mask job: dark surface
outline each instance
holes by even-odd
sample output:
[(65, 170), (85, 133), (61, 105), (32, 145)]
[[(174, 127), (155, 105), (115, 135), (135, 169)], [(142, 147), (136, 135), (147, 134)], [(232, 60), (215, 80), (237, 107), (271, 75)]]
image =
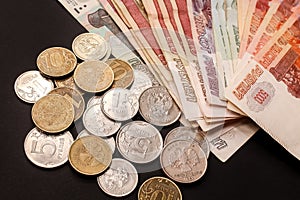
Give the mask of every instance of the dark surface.
[[(72, 41), (77, 35), (86, 31), (56, 0), (33, 0), (29, 1), (6, 1), (2, 6), (0, 17), (1, 30), (0, 35), (0, 56), (2, 94), (0, 99), (1, 103), (1, 116), (0, 129), (2, 133), (0, 149), (1, 156), (0, 175), (0, 199), (41, 199), (45, 200), (62, 199), (86, 200), (107, 199), (116, 199), (104, 194), (97, 185), (96, 178), (83, 176), (74, 171), (68, 163), (59, 168), (47, 170), (35, 166), (26, 158), (23, 148), (23, 141), (28, 132), (34, 127), (30, 113), (32, 105), (23, 102), (15, 95), (13, 87), (15, 79), (22, 73), (28, 70), (37, 69), (35, 63), (37, 55), (46, 48), (54, 46), (62, 46), (70, 49)], [(203, 178), (192, 184), (178, 184), (182, 192), (184, 199), (203, 199), (207, 200), (226, 199), (300, 199), (300, 162), (285, 150), (266, 133), (261, 130), (252, 138), (231, 158), (225, 163), (220, 162), (212, 153), (208, 160), (208, 168)], [(142, 182), (153, 176), (165, 176), (161, 169), (153, 172), (139, 174), (139, 182), (136, 190), (124, 199), (137, 199), (137, 191)], [(82, 126), (73, 126), (72, 133), (76, 137), (76, 130)], [(161, 132), (164, 134), (173, 127), (167, 127)], [(284, 121), (289, 119), (283, 119), (282, 125), (284, 126)]]

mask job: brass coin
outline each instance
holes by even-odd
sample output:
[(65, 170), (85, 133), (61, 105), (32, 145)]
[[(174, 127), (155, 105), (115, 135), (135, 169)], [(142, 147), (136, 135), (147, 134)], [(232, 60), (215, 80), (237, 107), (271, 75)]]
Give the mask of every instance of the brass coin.
[(73, 75), (73, 74), (70, 76), (66, 77), (62, 79), (55, 79), (54, 82), (57, 88), (58, 87), (68, 87), (72, 88), (76, 90), (82, 95), (84, 95), (84, 91), (83, 91), (79, 88), (77, 86), (74, 80)]
[(38, 57), (36, 62), (37, 64), (38, 69), (44, 74), (51, 77), (59, 77), (64, 76), (72, 72), (75, 68), (77, 64), (77, 60), (76, 57), (73, 52), (65, 48), (61, 47), (51, 47), (41, 52)]
[(61, 132), (68, 128), (72, 123), (74, 119), (74, 109), (72, 103), (66, 98), (60, 95), (55, 94), (51, 94), (43, 97), (40, 99), (33, 105), (31, 113), (32, 115), (32, 119), (36, 126), (42, 130), (43, 131), (50, 133), (56, 133)]
[(101, 173), (106, 170), (109, 166), (112, 160), (112, 152), (109, 146), (104, 140), (99, 137), (90, 135), (92, 136), (85, 136), (74, 141), (70, 148), (69, 155), (69, 161), (72, 167), (77, 171), (82, 174), (87, 175), (96, 175)]
[(134, 78), (134, 72), (132, 67), (126, 62), (122, 60), (118, 59), (111, 59), (105, 62), (112, 68), (112, 69), (114, 73), (114, 81), (111, 87), (113, 88), (117, 87), (126, 88), (130, 86), (133, 82)]

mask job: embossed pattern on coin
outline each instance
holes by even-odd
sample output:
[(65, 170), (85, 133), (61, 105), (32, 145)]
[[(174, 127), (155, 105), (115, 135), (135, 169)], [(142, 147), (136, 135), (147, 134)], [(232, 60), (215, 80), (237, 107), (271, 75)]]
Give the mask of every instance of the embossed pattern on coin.
[(92, 105), (101, 104), (102, 102), (102, 96), (92, 96), (88, 101), (87, 103), (87, 107), (91, 107)]
[(117, 148), (123, 157), (129, 160), (136, 163), (147, 163), (152, 161), (156, 159), (160, 154), (162, 150), (163, 146), (163, 140), (161, 135), (159, 131), (152, 125), (146, 122), (140, 121), (133, 121), (128, 123), (121, 127), (121, 128), (117, 134), (116, 139)]
[(72, 135), (68, 130), (63, 133), (55, 135), (48, 135), (36, 128), (33, 128), (27, 135), (24, 142), (24, 147), (25, 153), (27, 157), (31, 162), (40, 167), (47, 168), (52, 168), (57, 167), (62, 165), (68, 161), (68, 157), (69, 149), (72, 143), (73, 143), (73, 139)]
[(200, 179), (204, 174), (206, 170), (207, 166), (207, 160), (206, 156), (204, 152), (197, 143), (189, 141), (183, 140), (176, 140), (169, 143), (164, 147), (162, 152), (160, 156), (160, 160), (163, 171), (165, 172), (167, 176), (176, 181), (182, 183), (191, 183), (196, 181)]
[(74, 119), (74, 109), (72, 103), (66, 98), (60, 95), (56, 94), (52, 94), (43, 97), (36, 102), (33, 106), (31, 111), (32, 119), (36, 126), (42, 130), (43, 131), (50, 133), (57, 133), (63, 131), (69, 127), (72, 123)]
[(37, 59), (37, 66), (40, 71), (44, 74), (51, 77), (59, 77), (64, 76), (72, 72), (75, 68), (77, 64), (77, 60), (76, 57), (73, 52), (65, 48), (61, 47), (52, 47), (45, 50), (40, 53)]
[(140, 96), (146, 89), (152, 87), (152, 82), (151, 80), (145, 72), (138, 70), (134, 70), (134, 81), (131, 86), (130, 89), (130, 90), (133, 94), (137, 96), (138, 100)]
[(137, 171), (133, 165), (129, 162), (123, 159), (117, 158), (113, 158), (110, 166), (107, 171), (103, 174), (97, 177), (97, 181), (99, 186), (106, 194), (117, 197), (121, 197), (125, 196), (129, 194), (136, 188), (138, 181), (138, 176)]
[(134, 79), (134, 72), (132, 67), (126, 62), (122, 60), (118, 59), (109, 59), (109, 60), (105, 62), (111, 67), (114, 73), (114, 81), (111, 87), (113, 88), (118, 87), (125, 88), (129, 87), (132, 83)]
[(77, 86), (75, 83), (73, 76), (72, 74), (71, 76), (65, 77), (67, 78), (59, 79), (55, 79), (54, 82), (57, 87), (69, 87), (76, 90), (82, 95), (84, 95), (84, 91), (82, 90), (78, 87)]
[(17, 96), (22, 100), (28, 103), (34, 103), (38, 100), (44, 96), (54, 88), (54, 85), (52, 81), (42, 76), (39, 71), (35, 70), (30, 70), (32, 71), (27, 71), (21, 74), (16, 80), (14, 85), (14, 89)]

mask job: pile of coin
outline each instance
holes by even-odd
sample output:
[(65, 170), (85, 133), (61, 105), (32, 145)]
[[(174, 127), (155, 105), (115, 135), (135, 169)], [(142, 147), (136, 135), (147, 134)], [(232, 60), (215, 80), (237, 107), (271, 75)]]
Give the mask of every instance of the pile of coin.
[[(164, 139), (158, 128), (173, 124), (180, 118), (181, 112), (169, 94), (167, 89), (161, 86), (153, 86), (143, 81), (142, 73), (134, 69), (126, 62), (117, 58), (112, 58), (110, 45), (99, 35), (91, 33), (83, 33), (75, 38), (72, 45), (72, 51), (62, 47), (53, 47), (45, 49), (37, 58), (37, 66), (39, 70), (33, 70), (25, 72), (16, 79), (14, 88), (17, 95), (20, 99), (28, 103), (33, 103), (31, 115), (35, 126), (27, 135), (24, 142), (24, 147), (26, 155), (31, 162), (40, 167), (47, 168), (57, 167), (69, 161), (70, 165), (78, 172), (85, 175), (97, 176), (98, 185), (104, 192), (112, 196), (120, 197), (128, 195), (136, 188), (138, 181), (138, 172), (134, 165), (135, 163), (142, 164), (150, 163), (159, 158), (161, 166), (167, 177), (154, 177), (144, 182), (139, 189), (138, 199), (154, 199), (160, 194), (166, 199), (183, 199), (180, 190), (172, 180), (181, 183), (191, 183), (200, 179), (205, 173), (207, 166), (207, 160), (210, 151), (208, 142), (200, 130), (187, 127), (178, 127), (170, 131)], [(71, 125), (81, 120), (85, 128), (79, 132), (75, 141), (69, 129)], [(138, 113), (142, 116), (143, 120), (132, 120)], [(116, 148), (122, 158), (113, 158)]]

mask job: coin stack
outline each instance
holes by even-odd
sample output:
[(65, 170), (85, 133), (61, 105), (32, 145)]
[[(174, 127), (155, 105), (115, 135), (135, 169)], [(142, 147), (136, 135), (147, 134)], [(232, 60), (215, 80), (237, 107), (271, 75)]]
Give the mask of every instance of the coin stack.
[[(143, 72), (132, 68), (127, 62), (117, 58), (112, 58), (110, 44), (97, 34), (89, 33), (82, 33), (73, 40), (72, 51), (62, 47), (50, 47), (41, 52), (37, 58), (37, 65), (38, 69), (25, 72), (16, 79), (14, 87), (16, 95), (23, 101), (33, 104), (31, 114), (35, 127), (27, 135), (24, 142), (24, 147), (27, 158), (37, 166), (45, 168), (52, 168), (60, 166), (69, 161), (70, 165), (79, 173), (90, 176), (96, 176), (99, 187), (106, 194), (117, 197), (122, 197), (130, 194), (138, 186), (138, 172), (134, 165), (138, 164), (145, 165), (159, 159), (163, 171), (167, 177), (153, 177), (145, 181), (140, 187), (138, 194), (138, 199), (155, 199), (160, 194), (165, 199), (183, 199), (180, 190), (176, 183), (191, 183), (199, 180), (205, 173), (210, 150), (208, 142), (203, 133), (198, 129), (181, 126), (173, 129), (164, 138), (160, 132), (160, 128), (174, 124), (181, 117), (181, 112), (164, 86), (153, 86), (150, 81), (143, 80)], [(71, 125), (81, 120), (85, 129), (79, 131), (75, 140), (69, 130)], [(121, 158), (112, 157), (117, 148)], [(132, 120), (138, 114), (142, 115), (143, 120)]]

